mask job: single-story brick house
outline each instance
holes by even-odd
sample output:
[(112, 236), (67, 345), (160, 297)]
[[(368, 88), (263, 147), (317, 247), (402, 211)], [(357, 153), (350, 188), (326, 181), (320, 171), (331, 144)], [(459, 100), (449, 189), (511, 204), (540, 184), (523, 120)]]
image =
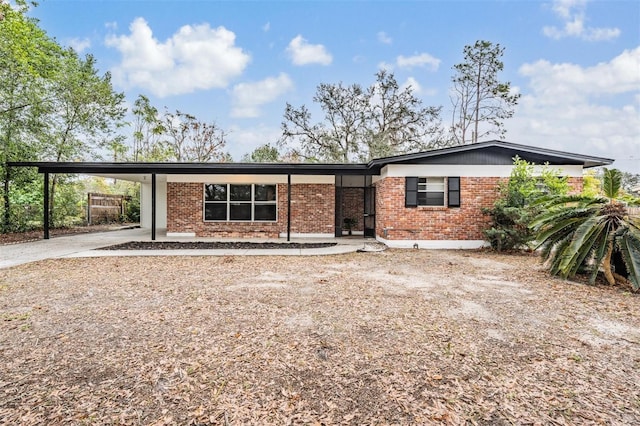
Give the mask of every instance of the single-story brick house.
[(282, 237), (339, 237), (346, 234), (345, 219), (349, 219), (353, 233), (375, 238), (393, 247), (410, 247), (416, 244), (424, 248), (475, 248), (483, 245), (483, 231), (488, 219), (482, 212), (482, 207), (490, 207), (496, 199), (498, 182), (510, 176), (516, 156), (539, 165), (547, 164), (568, 178), (574, 191), (581, 191), (583, 169), (611, 164), (614, 160), (498, 141), (489, 141), (475, 144), (377, 159), (365, 164), (264, 163), (49, 163), (45, 162), (11, 163), (15, 166), (35, 166), (44, 174), (47, 187), (50, 173), (76, 173), (132, 180), (141, 183), (141, 226), (150, 228), (154, 240), (157, 228), (166, 229), (167, 236), (196, 237)]

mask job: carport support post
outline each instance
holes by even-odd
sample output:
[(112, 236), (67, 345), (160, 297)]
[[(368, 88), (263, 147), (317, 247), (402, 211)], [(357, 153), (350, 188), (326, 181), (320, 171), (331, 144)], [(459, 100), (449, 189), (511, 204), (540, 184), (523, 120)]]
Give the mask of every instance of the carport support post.
[(291, 228), (291, 174), (287, 174), (287, 188), (288, 192), (287, 201), (288, 205), (287, 210), (287, 242), (291, 241), (290, 240)]
[(44, 215), (43, 219), (44, 223), (43, 224), (44, 234), (43, 238), (48, 240), (50, 236), (49, 233), (50, 216), (49, 203), (49, 173), (45, 171), (44, 176), (44, 204), (43, 209)]
[(156, 240), (156, 174), (152, 172), (151, 179), (151, 187), (152, 191), (151, 196), (151, 240), (154, 241)]

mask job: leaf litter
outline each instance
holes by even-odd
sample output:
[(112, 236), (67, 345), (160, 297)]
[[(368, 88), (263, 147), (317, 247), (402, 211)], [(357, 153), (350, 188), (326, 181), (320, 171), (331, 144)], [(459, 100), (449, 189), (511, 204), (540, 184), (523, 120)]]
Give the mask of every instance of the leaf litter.
[(548, 277), (533, 256), (500, 255), (482, 251), (387, 250), (380, 252), (313, 257), (120, 257), (48, 260), (0, 270), (0, 423), (29, 425), (44, 424), (200, 425), (205, 424), (359, 424), (534, 424), (640, 424), (640, 364), (639, 297), (616, 288), (583, 285)]

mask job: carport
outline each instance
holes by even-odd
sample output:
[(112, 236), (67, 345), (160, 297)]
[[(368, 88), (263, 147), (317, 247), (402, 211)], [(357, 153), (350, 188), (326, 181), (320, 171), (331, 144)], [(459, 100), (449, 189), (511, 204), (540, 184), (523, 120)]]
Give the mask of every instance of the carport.
[[(10, 162), (9, 167), (36, 167), (44, 180), (43, 213), (43, 239), (49, 239), (50, 231), (49, 191), (51, 174), (78, 174), (126, 180), (143, 184), (150, 184), (150, 218), (151, 240), (156, 240), (158, 217), (158, 182), (172, 175), (276, 175), (286, 177), (287, 197), (286, 221), (287, 225), (286, 235), (287, 241), (291, 241), (291, 198), (292, 176), (333, 176), (336, 184), (341, 185), (346, 177), (360, 181), (365, 185), (371, 185), (371, 176), (379, 174), (381, 166), (369, 164), (329, 164), (307, 163), (116, 163), (94, 162), (39, 162)], [(364, 222), (371, 224), (375, 217), (371, 200), (364, 199), (362, 213)], [(336, 227), (342, 223), (341, 211), (336, 210)], [(372, 191), (363, 192), (371, 197)], [(373, 232), (374, 225), (370, 225), (370, 232)], [(143, 208), (141, 204), (141, 216)]]

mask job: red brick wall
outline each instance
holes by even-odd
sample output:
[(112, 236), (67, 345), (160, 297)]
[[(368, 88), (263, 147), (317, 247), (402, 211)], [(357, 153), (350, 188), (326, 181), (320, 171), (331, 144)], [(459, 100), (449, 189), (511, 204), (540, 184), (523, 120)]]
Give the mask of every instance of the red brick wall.
[[(287, 184), (278, 184), (278, 213), (276, 222), (205, 222), (203, 216), (203, 183), (185, 183), (167, 182), (167, 232), (180, 233), (194, 232), (198, 237), (218, 237), (247, 238), (254, 237), (277, 238), (279, 234), (287, 231)], [(323, 184), (297, 184), (292, 186), (292, 216), (291, 233), (334, 233), (335, 190), (333, 185)]]
[[(491, 207), (498, 196), (497, 187), (500, 178), (495, 177), (481, 178), (461, 177), (461, 208), (435, 207), (423, 207), (405, 208), (405, 177), (387, 177), (376, 183), (376, 235), (386, 239), (395, 240), (409, 239), (414, 240), (483, 240), (482, 231), (488, 222), (488, 217), (482, 214), (482, 207)], [(395, 228), (388, 230), (385, 237), (384, 228)]]
[(578, 194), (582, 192), (583, 188), (583, 178), (581, 177), (570, 177), (568, 178), (568, 182), (570, 189), (570, 193), (576, 193)]
[[(291, 233), (323, 233), (334, 234), (335, 230), (335, 188), (333, 184), (299, 184), (292, 185), (291, 192), (292, 221), (291, 228)], [(286, 215), (286, 185), (278, 185), (284, 189), (285, 194), (281, 199), (285, 200), (284, 206), (280, 206), (282, 213)], [(281, 232), (286, 232), (286, 216), (285, 218), (285, 230)]]
[[(482, 232), (486, 227), (489, 220), (488, 216), (482, 214), (482, 207), (491, 207), (498, 196), (497, 187), (500, 181), (507, 178), (489, 177), (480, 178), (466, 177), (461, 177), (461, 208), (435, 207), (425, 207), (405, 208), (405, 177), (388, 177), (376, 183), (376, 235), (386, 239), (395, 240), (409, 239), (414, 240), (480, 240), (485, 239)], [(583, 184), (583, 177), (569, 177), (569, 184), (572, 192), (581, 192)], [(395, 228), (388, 231), (385, 237), (384, 228)]]

